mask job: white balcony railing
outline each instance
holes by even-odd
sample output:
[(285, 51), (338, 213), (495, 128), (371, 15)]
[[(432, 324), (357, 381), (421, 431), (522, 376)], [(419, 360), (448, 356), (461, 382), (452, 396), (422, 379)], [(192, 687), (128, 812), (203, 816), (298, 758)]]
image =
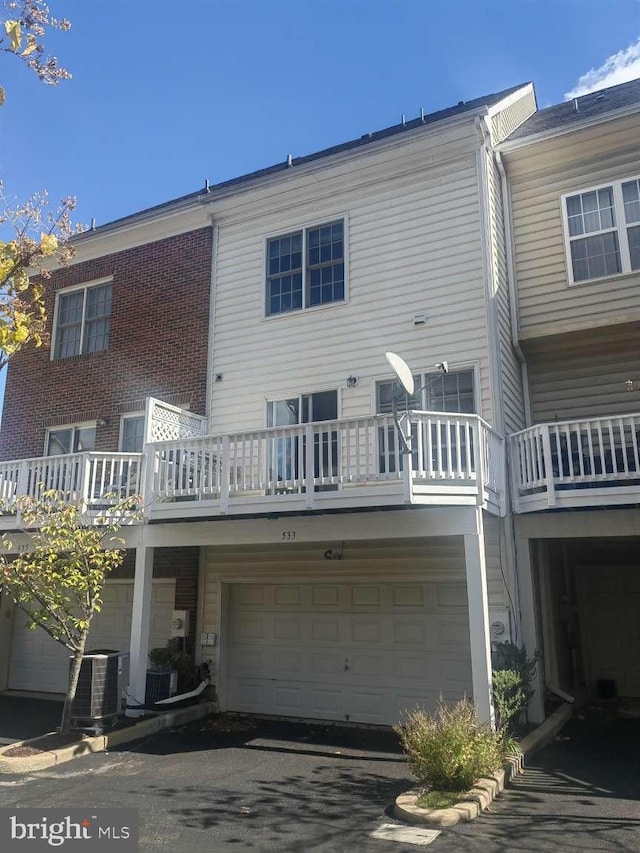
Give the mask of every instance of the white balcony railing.
[(637, 502), (640, 491), (640, 414), (634, 414), (539, 424), (508, 437), (513, 484), (514, 508), (520, 512), (557, 507), (589, 506)]
[(269, 504), (291, 505), (287, 508), (348, 505), (376, 503), (376, 496), (384, 502), (438, 502), (438, 496), (459, 497), (461, 502), (500, 504), (503, 493), (503, 439), (477, 416), (419, 412), (407, 413), (405, 429), (411, 433), (410, 462), (407, 466), (396, 424), (390, 414), (273, 428), (224, 435), (149, 444), (147, 496), (154, 512), (167, 514), (168, 504), (195, 501), (213, 503), (220, 512), (269, 510)]
[[(478, 416), (412, 411), (403, 415), (403, 429), (410, 437), (411, 453), (403, 452), (401, 437), (391, 414), (264, 429), (226, 435), (183, 438), (147, 444), (142, 454), (88, 452), (0, 463), (0, 497), (9, 505), (22, 495), (38, 496), (45, 490), (56, 489), (84, 502), (88, 509), (104, 506), (109, 494), (115, 499), (140, 494), (147, 517), (154, 519), (317, 509), (370, 507), (411, 503), (484, 506), (496, 514), (504, 510), (504, 440)], [(4, 526), (11, 523), (11, 517), (5, 516)]]
[(87, 507), (105, 503), (105, 495), (112, 494), (114, 500), (141, 494), (143, 484), (142, 469), (143, 454), (84, 452), (6, 462), (0, 462), (0, 497), (9, 507), (16, 498), (23, 496), (37, 497), (47, 490), (57, 490), (65, 492), (73, 500), (83, 500)]

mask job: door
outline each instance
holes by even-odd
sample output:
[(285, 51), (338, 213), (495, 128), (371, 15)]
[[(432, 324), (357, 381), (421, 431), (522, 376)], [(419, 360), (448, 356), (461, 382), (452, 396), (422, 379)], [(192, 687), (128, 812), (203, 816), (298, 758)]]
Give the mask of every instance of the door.
[[(331, 390), (303, 395), (283, 400), (269, 402), (267, 410), (267, 427), (282, 427), (338, 420), (337, 390)], [(288, 434), (272, 438), (268, 456), (270, 463), (269, 481), (277, 483), (276, 491), (304, 490), (302, 484), (306, 476), (306, 435), (301, 432), (297, 435)], [(338, 434), (336, 430), (327, 429), (314, 431), (314, 468), (313, 475), (316, 480), (330, 480), (339, 476), (338, 453)], [(315, 487), (317, 490), (337, 487), (331, 484), (322, 484)]]
[(471, 694), (471, 670), (466, 587), (464, 583), (370, 583), (304, 583), (236, 584), (229, 587), (227, 684), (228, 708), (235, 711), (391, 725), (399, 720), (403, 712), (418, 705), (434, 708), (441, 693), (449, 701)]

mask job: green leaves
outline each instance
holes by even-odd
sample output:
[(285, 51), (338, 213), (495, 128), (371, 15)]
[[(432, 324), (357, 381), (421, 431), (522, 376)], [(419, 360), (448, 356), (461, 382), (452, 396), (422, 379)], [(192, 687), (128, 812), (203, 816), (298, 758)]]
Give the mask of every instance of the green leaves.
[[(93, 615), (102, 606), (102, 593), (107, 575), (122, 564), (124, 553), (121, 548), (112, 547), (115, 542), (122, 542), (114, 536), (121, 524), (138, 518), (136, 499), (126, 499), (102, 512), (98, 518), (84, 516), (80, 502), (75, 502), (62, 492), (47, 491), (38, 499), (23, 496), (16, 503), (22, 518), (25, 533), (28, 537), (28, 548), (19, 553), (0, 556), (0, 585), (28, 615), (32, 625), (42, 627), (48, 634), (74, 652), (83, 648)], [(2, 541), (4, 551), (17, 549), (6, 533)]]

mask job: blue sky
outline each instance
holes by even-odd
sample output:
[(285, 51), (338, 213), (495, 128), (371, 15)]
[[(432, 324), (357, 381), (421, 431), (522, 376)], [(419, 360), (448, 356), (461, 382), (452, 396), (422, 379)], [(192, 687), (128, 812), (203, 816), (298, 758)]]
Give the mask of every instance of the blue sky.
[(434, 0), (194, 0), (184, 5), (158, 0), (49, 0), (53, 14), (71, 19), (72, 30), (49, 37), (49, 48), (74, 77), (54, 88), (44, 86), (18, 62), (3, 54), (1, 80), (8, 97), (0, 112), (0, 171), (8, 196), (23, 199), (36, 190), (48, 188), (52, 201), (68, 194), (78, 196), (77, 221), (88, 224), (93, 216), (99, 225), (196, 189), (285, 159), (288, 153), (298, 156), (397, 123), (404, 112), (410, 118), (428, 112), (530, 80), (535, 82), (540, 107), (561, 101), (566, 94), (640, 76), (640, 0), (460, 0), (443, 4)]

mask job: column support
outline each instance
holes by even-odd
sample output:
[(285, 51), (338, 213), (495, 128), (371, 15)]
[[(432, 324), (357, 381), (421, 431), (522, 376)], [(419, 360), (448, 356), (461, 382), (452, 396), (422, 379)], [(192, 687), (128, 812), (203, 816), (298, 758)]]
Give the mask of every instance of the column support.
[(485, 550), (482, 511), (481, 506), (474, 509), (476, 533), (464, 534), (465, 563), (466, 573), (471, 649), (472, 681), (474, 703), (479, 719), (495, 726), (492, 687), (491, 643), (488, 604)]
[[(516, 563), (518, 579), (520, 618), (523, 643), (529, 658), (542, 649), (539, 641), (536, 620), (536, 605), (532, 566), (530, 542), (529, 538), (522, 538), (516, 537)], [(542, 659), (538, 663), (535, 680), (533, 684), (534, 692), (529, 704), (528, 714), (530, 722), (539, 723), (544, 720), (544, 680), (543, 673), (544, 665)]]
[(146, 547), (144, 543), (144, 531), (142, 531), (141, 542), (135, 550), (135, 567), (130, 652), (130, 672), (126, 714), (127, 717), (138, 717), (144, 713), (144, 708), (136, 709), (137, 705), (144, 705), (146, 690), (146, 673), (148, 665), (149, 639), (151, 612), (154, 548)]

